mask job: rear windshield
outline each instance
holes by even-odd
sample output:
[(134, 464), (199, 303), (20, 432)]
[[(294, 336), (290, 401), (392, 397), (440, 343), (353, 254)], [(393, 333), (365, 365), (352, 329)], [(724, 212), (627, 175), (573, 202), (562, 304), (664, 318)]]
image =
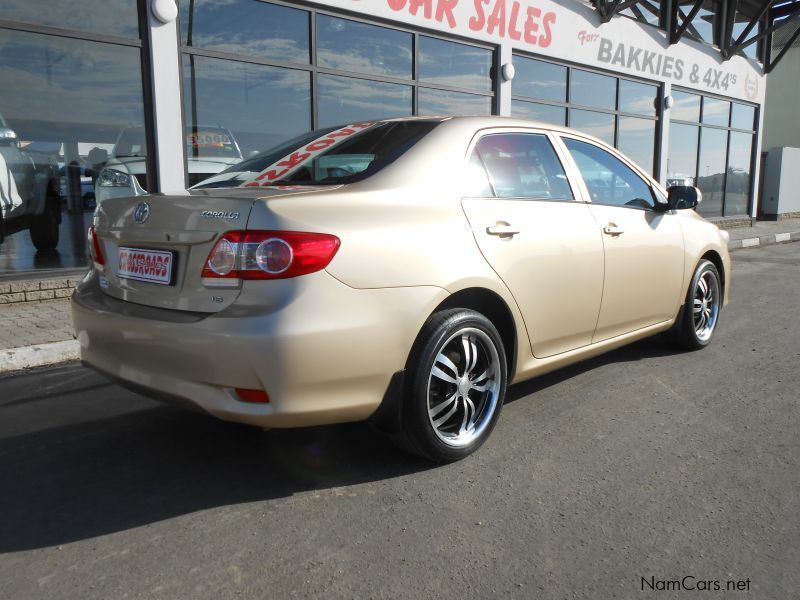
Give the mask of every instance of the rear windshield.
[(351, 124), (341, 127), (317, 130), (259, 154), (229, 168), (197, 185), (193, 189), (228, 187), (253, 187), (279, 185), (330, 185), (355, 182), (371, 176), (393, 162), (432, 130), (440, 121), (416, 121), (407, 121)]

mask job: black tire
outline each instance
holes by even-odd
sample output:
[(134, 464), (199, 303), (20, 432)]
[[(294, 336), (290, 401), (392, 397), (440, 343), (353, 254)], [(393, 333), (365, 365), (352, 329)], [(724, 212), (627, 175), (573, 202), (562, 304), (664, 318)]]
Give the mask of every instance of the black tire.
[(476, 451), (490, 435), (499, 417), (505, 396), (508, 372), (504, 347), (498, 331), (486, 317), (476, 311), (465, 309), (450, 309), (434, 313), (425, 324), (416, 341), (409, 357), (400, 432), (392, 436), (395, 442), (406, 450), (435, 462), (449, 462), (461, 459)]
[(33, 217), (30, 227), (30, 236), (33, 244), (39, 250), (50, 250), (55, 249), (58, 244), (59, 239), (60, 221), (60, 207), (57, 201), (48, 199), (44, 212), (40, 215)]
[(717, 327), (721, 313), (723, 290), (719, 273), (715, 265), (707, 260), (701, 260), (696, 269), (690, 284), (682, 311), (673, 336), (678, 343), (688, 349), (693, 350), (704, 348), (710, 344)]

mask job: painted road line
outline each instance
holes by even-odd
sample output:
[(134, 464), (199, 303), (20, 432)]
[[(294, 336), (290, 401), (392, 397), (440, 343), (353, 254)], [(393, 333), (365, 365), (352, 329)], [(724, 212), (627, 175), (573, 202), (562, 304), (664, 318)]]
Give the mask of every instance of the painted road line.
[(779, 234), (775, 234), (775, 239), (776, 243), (784, 242), (792, 240), (791, 239), (791, 233), (777, 233)]
[(744, 248), (757, 246), (761, 243), (759, 238), (747, 238), (741, 240), (743, 249)]

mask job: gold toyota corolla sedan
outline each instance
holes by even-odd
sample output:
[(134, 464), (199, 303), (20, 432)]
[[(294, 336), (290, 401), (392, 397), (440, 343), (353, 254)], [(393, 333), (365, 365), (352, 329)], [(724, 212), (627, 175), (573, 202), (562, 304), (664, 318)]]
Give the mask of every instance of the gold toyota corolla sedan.
[(396, 118), (316, 131), (242, 162), (181, 194), (105, 200), (98, 208), (88, 235), (93, 267), (74, 292), (72, 310), (83, 362), (123, 385), (153, 397), (199, 409), (220, 418), (264, 427), (289, 427), (370, 420), (407, 449), (436, 461), (458, 460), (476, 450), (490, 434), (501, 412), (506, 386), (666, 330), (691, 350), (710, 343), (731, 283), (727, 235), (692, 211), (701, 198), (695, 187), (672, 187), (667, 193), (641, 169), (606, 144), (571, 130), (500, 117)]

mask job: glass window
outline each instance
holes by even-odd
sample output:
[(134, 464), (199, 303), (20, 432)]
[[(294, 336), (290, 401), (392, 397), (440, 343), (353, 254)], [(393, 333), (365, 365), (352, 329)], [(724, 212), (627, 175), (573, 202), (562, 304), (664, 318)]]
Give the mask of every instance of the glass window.
[(612, 110), (616, 108), (616, 78), (577, 69), (571, 69), (570, 103)]
[[(0, 122), (15, 132), (17, 140), (12, 143), (4, 143), (0, 155), (6, 169), (6, 178), (0, 178), (0, 199), (7, 219), (37, 214), (33, 202), (49, 203), (61, 220), (60, 228), (37, 228), (47, 235), (38, 236), (34, 246), (31, 226), (7, 236), (0, 248), (0, 272), (7, 273), (17, 270), (79, 268), (87, 264), (85, 235), (96, 200), (94, 184), (110, 156), (116, 139), (125, 127), (144, 127), (141, 49), (133, 47), (11, 30), (0, 29)], [(148, 162), (138, 158), (126, 166), (127, 173), (146, 183)]]
[(720, 216), (722, 212), (722, 195), (724, 187), (726, 164), (726, 158), (728, 131), (710, 128), (702, 128), (701, 134), (699, 168), (697, 183), (703, 194), (703, 199), (697, 210), (702, 214), (709, 216)]
[(654, 164), (655, 126), (656, 122), (652, 120), (620, 116), (618, 126), (618, 137), (617, 148), (629, 158), (648, 173), (652, 173)]
[(654, 85), (646, 84), (620, 79), (619, 90), (619, 110), (622, 112), (634, 113), (649, 116), (655, 116), (658, 93), (658, 87)]
[(700, 122), (700, 112), (701, 96), (684, 92), (677, 90), (672, 91), (673, 104), (670, 115), (672, 120), (679, 120), (696, 122)]
[(317, 15), (317, 60), (319, 66), (342, 70), (385, 76), (410, 79), (412, 75), (412, 52), (413, 34), (325, 15)]
[(563, 66), (519, 56), (514, 56), (513, 63), (515, 65), (516, 73), (512, 83), (512, 90), (514, 95), (565, 102), (567, 98), (567, 68)]
[(488, 172), (497, 197), (504, 198), (528, 198), (548, 200), (573, 198), (564, 170), (549, 141), (543, 134), (489, 134), (480, 139), (476, 148)]
[(639, 208), (650, 208), (654, 206), (651, 188), (641, 177), (616, 157), (598, 146), (570, 138), (564, 138), (564, 142), (575, 160), (594, 203)]
[(559, 106), (516, 100), (512, 100), (512, 116), (520, 118), (530, 119), (556, 125), (563, 126), (566, 124), (566, 108)]
[(751, 162), (753, 139), (753, 134), (731, 132), (725, 198), (725, 215), (746, 214), (748, 209), (751, 183)]
[(421, 81), (454, 87), (487, 91), (492, 91), (492, 82), (491, 73), (493, 58), (491, 50), (459, 43), (451, 42), (424, 36), (419, 37), (419, 77)]
[(673, 123), (670, 126), (668, 159), (667, 168), (667, 187), (675, 185), (688, 185), (695, 186), (696, 178), (699, 126)]
[(464, 93), (425, 88), (419, 87), (418, 92), (419, 96), (418, 105), (418, 115), (461, 115), (480, 116), (492, 114), (492, 98), (488, 96), (482, 96)]
[(185, 45), (243, 55), (303, 63), (309, 63), (309, 12), (302, 10), (274, 5), (254, 0), (227, 0), (223, 2), (193, 2), (181, 0), (180, 9), (182, 40)]
[(709, 97), (703, 97), (703, 109), (702, 122), (706, 124), (723, 126), (727, 127), (729, 124), (729, 119), (731, 103), (727, 101)]
[[(280, 147), (270, 149), (231, 167), (209, 182), (201, 184), (197, 188), (235, 187), (248, 184), (265, 186), (282, 184), (297, 185), (335, 185), (363, 180), (381, 170), (399, 158), (438, 125), (439, 121), (415, 120), (402, 122), (350, 124), (335, 131), (331, 128), (319, 130), (299, 137)], [(299, 156), (301, 160), (289, 160), (293, 156)]]
[(569, 114), (569, 126), (573, 128), (598, 138), (613, 146), (614, 142), (615, 115), (611, 113), (604, 113), (574, 109), (570, 109)]
[(755, 128), (755, 107), (737, 103), (733, 103), (731, 114), (731, 127), (739, 129), (752, 130)]
[[(244, 156), (270, 147), (281, 141), (311, 129), (311, 107), (310, 76), (309, 72), (189, 55), (183, 55), (183, 74), (186, 128), (198, 127), (202, 130), (214, 126), (229, 130)], [(191, 152), (187, 155), (190, 160), (195, 152)]]
[(494, 194), (485, 168), (476, 148), (471, 155), (468, 167), (468, 174), (464, 189), (464, 196), (469, 197), (492, 197)]
[(412, 86), (386, 83), (351, 78), (319, 74), (318, 79), (318, 98), (319, 126), (324, 127), (362, 120), (412, 115)]
[(83, 0), (79, 3), (69, 2), (54, 2), (50, 0), (2, 0), (2, 20), (17, 21), (38, 25), (83, 31), (98, 34), (134, 38), (140, 38), (137, 2), (129, 0)]

